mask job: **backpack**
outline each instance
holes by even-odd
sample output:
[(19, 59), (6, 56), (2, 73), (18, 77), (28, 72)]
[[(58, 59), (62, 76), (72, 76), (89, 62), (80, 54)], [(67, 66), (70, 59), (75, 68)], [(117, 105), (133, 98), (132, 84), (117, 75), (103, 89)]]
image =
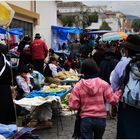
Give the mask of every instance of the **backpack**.
[[(127, 104), (136, 108), (140, 108), (140, 69), (139, 71), (140, 65), (140, 60), (132, 59), (129, 63), (127, 67), (125, 68), (127, 69), (126, 74), (124, 79), (125, 83), (123, 96), (122, 97), (122, 101)], [(139, 73), (139, 77), (138, 75)], [(128, 80), (125, 80), (126, 79)]]

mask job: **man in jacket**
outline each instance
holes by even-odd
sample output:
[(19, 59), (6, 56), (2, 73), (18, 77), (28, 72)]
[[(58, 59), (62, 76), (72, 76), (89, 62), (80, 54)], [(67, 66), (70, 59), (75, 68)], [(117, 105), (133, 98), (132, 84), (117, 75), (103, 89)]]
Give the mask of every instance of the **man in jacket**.
[(32, 42), (31, 45), (31, 50), (32, 58), (35, 69), (36, 70), (40, 72), (41, 73), (43, 73), (44, 59), (47, 57), (48, 53), (48, 48), (44, 41), (40, 39), (42, 38), (41, 37), (39, 33), (36, 33), (35, 38)]

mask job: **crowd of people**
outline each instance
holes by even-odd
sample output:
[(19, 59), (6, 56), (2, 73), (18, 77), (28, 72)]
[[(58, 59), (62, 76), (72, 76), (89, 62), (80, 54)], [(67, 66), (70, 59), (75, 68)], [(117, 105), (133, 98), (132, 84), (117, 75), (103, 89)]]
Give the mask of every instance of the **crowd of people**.
[[(3, 51), (1, 46), (0, 53), (0, 87), (1, 93), (0, 98), (1, 102), (0, 111), (0, 123), (9, 124), (15, 121), (15, 111), (10, 88), (11, 82), (11, 75), (14, 80), (14, 83), (17, 87), (17, 94), (15, 99), (20, 99), (24, 97), (29, 93), (34, 90), (40, 90), (44, 84), (49, 84), (53, 83), (60, 84), (60, 80), (57, 76), (57, 72), (65, 70), (75, 74), (81, 74), (81, 77), (74, 87), (70, 95), (69, 100), (69, 104), (70, 108), (76, 110), (80, 110), (80, 115), (81, 119), (80, 124), (80, 138), (85, 139), (92, 139), (94, 133), (94, 138), (102, 138), (105, 130), (106, 124), (106, 118), (110, 111), (108, 103), (112, 104), (111, 108), (117, 109), (116, 104), (119, 103), (118, 107), (117, 130), (117, 138), (128, 138), (140, 138), (139, 129), (140, 125), (139, 122), (140, 112), (138, 107), (140, 99), (138, 94), (135, 96), (138, 98), (137, 102), (132, 105), (129, 102), (127, 96), (133, 89), (130, 86), (127, 90), (125, 86), (131, 85), (131, 83), (135, 78), (139, 83), (140, 76), (139, 67), (139, 63), (138, 63), (140, 59), (139, 55), (140, 49), (140, 37), (137, 35), (129, 35), (126, 40), (122, 41), (99, 42), (98, 38), (96, 39), (92, 38), (88, 43), (81, 39), (80, 41), (76, 40), (70, 47), (70, 55), (64, 58), (55, 53), (53, 49), (48, 49), (47, 45), (41, 38), (40, 34), (38, 32), (32, 42), (30, 37), (27, 34), (21, 41), (18, 46), (18, 50), (20, 53), (19, 63), (17, 71), (15, 74), (11, 74), (12, 70), (9, 63), (6, 59)], [(136, 85), (135, 89), (137, 93), (139, 92)], [(112, 117), (114, 112), (113, 111), (111, 115)], [(132, 81), (129, 81), (131, 77)], [(133, 61), (133, 56), (135, 58)]]
[[(140, 70), (139, 72), (140, 66), (139, 68), (140, 59), (139, 55), (140, 51), (140, 37), (137, 35), (129, 35), (125, 41), (120, 44), (121, 51), (118, 50), (119, 46), (115, 45), (112, 45), (113, 53), (111, 56), (115, 60), (111, 61), (107, 61), (109, 56), (108, 51), (103, 55), (103, 51), (100, 52), (99, 50), (104, 48), (97, 49), (96, 53), (100, 54), (95, 56), (95, 52), (92, 58), (94, 59), (89, 59), (85, 60), (81, 68), (84, 75), (83, 79), (80, 80), (75, 86), (70, 96), (69, 101), (69, 106), (73, 109), (80, 109), (80, 115), (81, 119), (80, 124), (80, 131), (79, 138), (83, 139), (102, 138), (105, 130), (106, 123), (107, 109), (105, 109), (105, 103), (108, 102), (114, 105), (115, 103), (119, 102), (118, 106), (117, 119), (117, 139), (133, 139), (140, 138), (139, 129), (140, 126), (139, 121), (140, 113), (140, 109), (139, 102), (140, 104), (139, 96), (140, 98), (139, 89), (139, 82), (140, 76), (139, 78)], [(99, 71), (97, 67), (100, 67), (100, 73)], [(119, 55), (120, 53), (122, 57), (118, 57)]]

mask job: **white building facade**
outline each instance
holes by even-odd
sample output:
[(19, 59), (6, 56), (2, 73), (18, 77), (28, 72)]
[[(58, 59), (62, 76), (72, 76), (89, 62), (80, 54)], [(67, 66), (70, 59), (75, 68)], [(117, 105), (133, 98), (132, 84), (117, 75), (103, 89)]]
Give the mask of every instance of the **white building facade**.
[(49, 48), (51, 47), (51, 26), (53, 25), (57, 25), (57, 3), (54, 1), (25, 1), (21, 0), (23, 1), (8, 1), (8, 3), (15, 12), (15, 15), (13, 20), (11, 24), (12, 27), (16, 27), (20, 26), (24, 28), (25, 30), (25, 34), (31, 33), (30, 34), (33, 38), (35, 34), (36, 33), (40, 33), (42, 37), (43, 41), (44, 39)]
[(112, 12), (109, 14), (105, 12), (104, 14), (100, 13), (102, 14), (98, 14), (98, 22), (96, 23), (92, 23), (91, 26), (90, 26), (85, 29), (99, 29), (103, 22), (104, 21), (106, 21), (110, 27), (111, 27), (112, 31), (125, 31), (125, 25), (126, 17), (123, 13), (117, 12)]

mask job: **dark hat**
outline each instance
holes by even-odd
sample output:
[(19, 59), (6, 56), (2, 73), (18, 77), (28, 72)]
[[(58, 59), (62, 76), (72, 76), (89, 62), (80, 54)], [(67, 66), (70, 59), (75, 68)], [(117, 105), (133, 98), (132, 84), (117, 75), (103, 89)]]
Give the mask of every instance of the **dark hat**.
[(38, 33), (36, 33), (35, 36), (35, 38), (41, 38), (40, 34)]
[(128, 48), (128, 49), (136, 52), (140, 52), (140, 37), (138, 35), (134, 35), (130, 34), (125, 41), (121, 44), (124, 48)]

